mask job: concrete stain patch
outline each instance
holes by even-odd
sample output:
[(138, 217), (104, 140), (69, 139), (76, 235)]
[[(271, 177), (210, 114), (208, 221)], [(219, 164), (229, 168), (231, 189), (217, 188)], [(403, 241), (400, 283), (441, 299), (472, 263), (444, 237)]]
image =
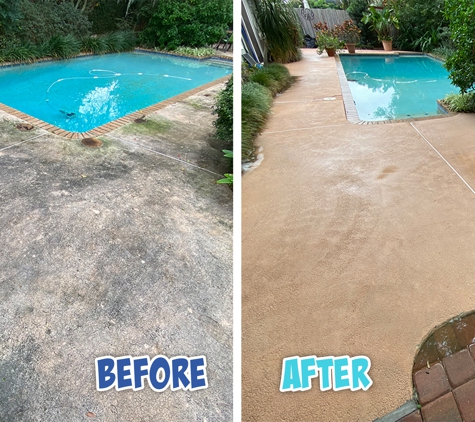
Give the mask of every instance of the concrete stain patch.
[[(114, 133), (136, 142), (130, 145), (109, 136), (97, 137), (104, 144), (99, 148), (87, 148), (78, 140), (66, 139), (41, 130), (25, 133), (14, 130), (15, 119), (0, 120), (0, 146), (17, 145), (0, 152), (0, 242), (2, 246), (0, 257), (0, 403), (2, 422), (25, 420), (80, 421), (168, 420), (173, 421), (206, 420), (232, 420), (232, 196), (229, 188), (215, 184), (218, 176), (139, 147), (141, 143), (156, 142), (153, 146), (173, 153), (186, 143), (192, 153), (214, 156), (212, 117), (208, 108), (206, 116), (189, 114), (186, 128), (194, 134), (184, 141), (172, 112), (166, 110), (167, 118), (159, 117), (166, 108), (150, 116), (153, 121), (171, 121), (166, 138), (152, 131), (146, 136), (139, 132), (140, 125), (129, 124), (127, 136), (119, 130)], [(159, 355), (207, 356), (209, 389), (193, 392), (154, 392), (147, 386), (139, 392), (111, 390), (103, 393), (95, 392), (94, 358), (106, 355), (154, 356)], [(208, 161), (209, 170), (220, 174), (220, 164)], [(15, 145), (36, 134), (42, 137)]]

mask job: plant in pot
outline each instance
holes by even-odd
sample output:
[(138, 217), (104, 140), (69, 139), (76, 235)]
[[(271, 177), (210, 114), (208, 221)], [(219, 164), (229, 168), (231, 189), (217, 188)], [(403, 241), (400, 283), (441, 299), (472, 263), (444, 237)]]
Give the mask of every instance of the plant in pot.
[(341, 42), (338, 37), (335, 31), (329, 29), (326, 22), (320, 22), (316, 24), (315, 23), (314, 27), (316, 31), (316, 38), (315, 42), (317, 49), (317, 54), (322, 54), (325, 50), (329, 57), (333, 57), (336, 53), (342, 46)]
[(392, 51), (392, 37), (391, 32), (393, 27), (399, 30), (399, 22), (394, 13), (394, 9), (385, 7), (381, 9), (371, 5), (368, 12), (363, 15), (362, 22), (370, 25), (370, 28), (376, 32), (379, 40), (383, 43), (384, 50), (388, 51)]
[(355, 53), (356, 45), (360, 39), (360, 35), (361, 31), (355, 23), (351, 20), (347, 20), (341, 25), (337, 25), (334, 30), (337, 34), (340, 40), (345, 43), (347, 48), (348, 52), (353, 54)]

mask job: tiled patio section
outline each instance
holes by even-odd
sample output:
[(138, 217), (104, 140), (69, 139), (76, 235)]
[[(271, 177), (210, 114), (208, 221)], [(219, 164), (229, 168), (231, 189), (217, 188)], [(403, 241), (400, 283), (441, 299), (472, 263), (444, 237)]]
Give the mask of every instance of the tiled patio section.
[(470, 313), (452, 320), (434, 329), (425, 341), (415, 359), (413, 373), (414, 386), (421, 409), (399, 420), (403, 422), (423, 421), (428, 422), (475, 422), (475, 313)]
[(86, 132), (70, 132), (62, 129), (8, 106), (0, 103), (0, 110), (23, 120), (31, 124), (60, 136), (71, 139), (79, 139), (100, 136), (131, 122), (138, 118), (164, 108), (174, 103), (182, 100), (190, 96), (216, 85), (227, 81), (231, 77), (228, 75), (173, 97), (145, 108), (140, 111), (135, 112)]

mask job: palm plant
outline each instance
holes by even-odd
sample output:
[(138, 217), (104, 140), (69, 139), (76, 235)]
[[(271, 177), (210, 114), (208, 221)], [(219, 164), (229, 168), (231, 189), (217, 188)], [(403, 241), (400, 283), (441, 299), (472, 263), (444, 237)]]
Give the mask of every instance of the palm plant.
[(376, 32), (380, 41), (389, 41), (393, 39), (391, 34), (392, 26), (399, 30), (399, 23), (398, 19), (394, 13), (393, 9), (385, 7), (382, 9), (377, 9), (373, 6), (370, 5), (368, 13), (364, 14), (362, 22), (370, 25), (370, 28)]
[(264, 35), (265, 40), (271, 61), (282, 63), (286, 63), (296, 61), (300, 59), (300, 52), (299, 47), (302, 37), (300, 31), (300, 27), (293, 9), (290, 5), (285, 3), (281, 0), (255, 0), (256, 12), (256, 18), (259, 28)]

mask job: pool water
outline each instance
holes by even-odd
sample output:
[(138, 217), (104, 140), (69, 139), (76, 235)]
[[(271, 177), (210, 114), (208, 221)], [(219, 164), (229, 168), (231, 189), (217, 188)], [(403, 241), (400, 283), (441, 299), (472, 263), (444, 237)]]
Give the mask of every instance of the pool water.
[(72, 132), (84, 132), (149, 106), (232, 73), (232, 66), (209, 64), (202, 61), (165, 55), (134, 52), (132, 53), (111, 54), (100, 56), (89, 56), (61, 61), (52, 61), (35, 64), (0, 68), (0, 102), (53, 125)]
[(458, 92), (449, 80), (447, 70), (443, 67), (441, 62), (428, 56), (380, 56), (342, 55), (340, 58), (360, 119), (366, 121), (390, 120), (431, 116), (443, 113), (438, 107), (437, 100), (443, 99), (447, 94)]

